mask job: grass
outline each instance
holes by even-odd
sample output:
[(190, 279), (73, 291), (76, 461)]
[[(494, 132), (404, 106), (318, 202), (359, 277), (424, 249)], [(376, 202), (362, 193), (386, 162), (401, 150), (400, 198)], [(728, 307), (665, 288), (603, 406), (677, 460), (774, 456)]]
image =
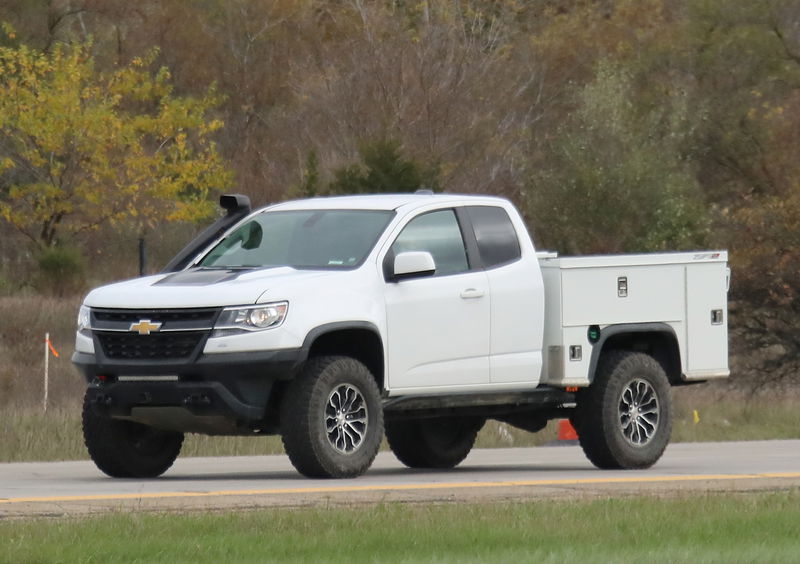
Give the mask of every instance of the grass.
[[(42, 413), (41, 409), (7, 409), (0, 412), (0, 417), (3, 439), (0, 443), (0, 462), (50, 461), (88, 459), (81, 430), (80, 405), (70, 408), (61, 408)], [(278, 437), (214, 437), (192, 434), (187, 436), (182, 452), (182, 456), (207, 456), (254, 455), (282, 453), (283, 449)]]
[[(800, 438), (800, 412), (796, 398), (788, 397), (778, 400), (754, 399), (747, 401), (736, 399), (718, 400), (708, 394), (699, 396), (685, 393), (692, 388), (677, 393), (674, 412), (673, 442), (690, 442)], [(41, 408), (8, 408), (0, 410), (0, 427), (3, 439), (0, 443), (0, 462), (43, 460), (74, 460), (87, 458), (80, 427), (80, 407), (77, 403), (72, 406), (64, 406), (42, 413)], [(212, 437), (200, 435), (188, 435), (181, 456), (216, 456), (274, 454), (283, 452), (279, 437)], [(490, 421), (479, 435), (476, 448), (537, 446), (556, 441), (558, 423), (552, 420), (545, 430), (534, 434), (513, 428), (508, 425)], [(694, 411), (698, 413), (699, 421), (695, 422)]]
[(662, 499), (646, 497), (593, 500), (550, 500), (518, 503), (423, 505), (386, 504), (376, 506), (262, 510), (251, 512), (177, 515), (173, 514), (116, 514), (75, 519), (0, 521), (0, 561), (12, 563), (43, 562), (274, 562), (631, 562), (796, 562), (800, 544), (796, 531), (800, 516), (800, 490), (775, 493), (721, 494)]
[(44, 385), (44, 370), (45, 334), (50, 333), (51, 340), (60, 355), (57, 359), (51, 356), (49, 370), (50, 374), (49, 397), (53, 405), (73, 405), (82, 397), (84, 386), (83, 380), (69, 360), (74, 350), (76, 314), (81, 301), (79, 297), (61, 298), (19, 295), (10, 297), (0, 297), (0, 369), (0, 410), (12, 407), (31, 407), (41, 405)]
[(712, 395), (692, 395), (693, 387), (677, 390), (674, 411), (672, 442), (738, 441), (778, 439), (800, 439), (800, 412), (797, 408), (800, 398), (796, 392), (783, 395), (773, 399), (765, 397), (738, 397), (731, 395), (716, 397)]
[[(81, 459), (86, 457), (80, 430), (80, 405), (86, 383), (69, 361), (73, 351), (75, 317), (81, 297), (51, 298), (33, 295), (0, 296), (0, 432), (0, 462), (16, 461)], [(800, 438), (800, 411), (796, 407), (800, 394), (780, 395), (776, 399), (737, 397), (719, 391), (728, 388), (709, 385), (676, 389), (673, 441), (717, 441), (792, 438)], [(182, 454), (190, 456), (265, 454), (283, 452), (278, 438), (210, 437), (188, 436)], [(556, 423), (552, 421), (544, 431), (533, 434), (490, 421), (478, 437), (477, 448), (520, 446), (535, 446), (554, 441), (556, 437)], [(49, 408), (46, 414), (42, 414), (44, 339), (46, 331), (61, 354), (59, 358), (50, 358)], [(695, 422), (694, 411), (699, 414), (699, 422)]]

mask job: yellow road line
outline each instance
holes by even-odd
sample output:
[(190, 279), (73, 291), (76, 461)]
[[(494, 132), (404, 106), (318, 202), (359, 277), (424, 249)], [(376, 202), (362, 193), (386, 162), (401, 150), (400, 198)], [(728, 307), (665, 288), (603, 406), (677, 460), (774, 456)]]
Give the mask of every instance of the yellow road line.
[(765, 473), (761, 474), (740, 474), (619, 477), (508, 481), (486, 482), (456, 482), (452, 483), (334, 486), (237, 490), (225, 490), (202, 492), (165, 492), (118, 494), (105, 494), (41, 497), (21, 497), (0, 499), (0, 504), (42, 502), (97, 501), (161, 499), (168, 498), (196, 498), (220, 496), (246, 496), (292, 494), (335, 493), (382, 491), (432, 490), (443, 489), (492, 488), (530, 486), (558, 486), (604, 484), (625, 484), (736, 480), (750, 480), (792, 478), (800, 478), (800, 473)]

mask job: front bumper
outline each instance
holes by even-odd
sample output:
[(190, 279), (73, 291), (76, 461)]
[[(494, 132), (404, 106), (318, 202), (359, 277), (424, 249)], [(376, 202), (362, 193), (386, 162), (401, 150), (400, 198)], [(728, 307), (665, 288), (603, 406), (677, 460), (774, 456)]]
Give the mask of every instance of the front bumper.
[[(301, 364), (302, 353), (300, 349), (201, 355), (189, 362), (128, 361), (100, 358), (93, 354), (77, 352), (72, 357), (73, 363), (81, 369), (88, 383), (87, 400), (100, 413), (113, 417), (128, 417), (141, 420), (147, 411), (164, 413), (164, 408), (176, 408), (196, 417), (210, 418), (214, 417), (240, 421), (244, 424), (265, 420), (270, 416), (267, 409), (275, 381), (292, 379)], [(165, 425), (180, 430), (191, 431), (195, 428), (181, 428), (180, 417), (175, 417), (175, 425)]]

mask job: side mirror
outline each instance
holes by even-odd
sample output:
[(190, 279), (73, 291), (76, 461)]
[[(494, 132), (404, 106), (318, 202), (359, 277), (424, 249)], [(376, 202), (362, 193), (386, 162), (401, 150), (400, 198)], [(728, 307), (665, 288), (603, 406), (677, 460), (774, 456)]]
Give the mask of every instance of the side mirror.
[(404, 252), (397, 254), (394, 260), (394, 266), (392, 275), (392, 279), (395, 281), (411, 278), (429, 276), (434, 274), (436, 270), (436, 265), (431, 253), (424, 251), (414, 251), (412, 252)]
[(263, 231), (260, 224), (256, 221), (252, 221), (249, 226), (247, 234), (246, 234), (242, 243), (242, 248), (249, 250), (258, 248), (261, 244), (263, 235)]

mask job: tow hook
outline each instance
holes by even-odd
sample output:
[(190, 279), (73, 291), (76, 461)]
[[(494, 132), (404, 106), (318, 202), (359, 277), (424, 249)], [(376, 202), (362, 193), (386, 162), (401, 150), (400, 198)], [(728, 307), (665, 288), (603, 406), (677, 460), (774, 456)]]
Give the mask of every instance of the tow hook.
[(113, 403), (113, 398), (109, 395), (99, 394), (94, 397), (94, 403), (99, 406), (111, 406)]
[(211, 398), (206, 395), (192, 395), (184, 398), (183, 404), (187, 406), (207, 406), (211, 405)]

